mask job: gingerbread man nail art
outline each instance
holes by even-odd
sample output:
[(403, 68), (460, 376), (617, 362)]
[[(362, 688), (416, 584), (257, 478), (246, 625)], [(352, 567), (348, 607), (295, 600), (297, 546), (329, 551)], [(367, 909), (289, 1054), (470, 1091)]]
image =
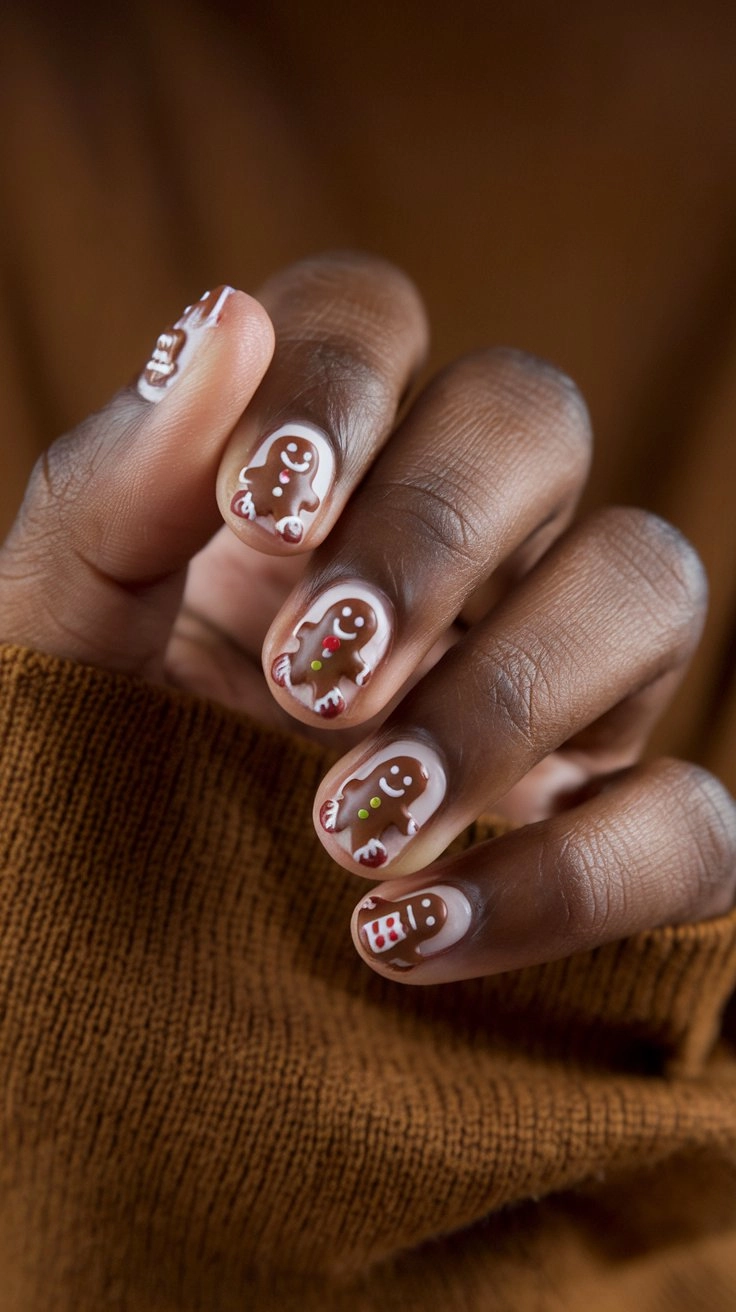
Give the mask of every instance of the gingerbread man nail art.
[(360, 689), (366, 686), (380, 660), (384, 658), (390, 645), (392, 626), (388, 618), (389, 606), (388, 601), (362, 587), (360, 594), (355, 586), (341, 585), (328, 590), (310, 609), (294, 630), (291, 650), (282, 651), (272, 663), (271, 676), (277, 685), (286, 689), (305, 706), (327, 720), (341, 715)]
[(166, 386), (178, 369), (177, 361), (186, 340), (186, 333), (180, 329), (172, 328), (163, 331), (158, 337), (150, 359), (144, 369), (142, 377), (145, 383), (154, 388), (162, 388)]
[(231, 512), (239, 518), (251, 521), (259, 520), (268, 531), (275, 533), (286, 543), (295, 545), (301, 542), (305, 532), (319, 510), (334, 473), (334, 459), (330, 444), (318, 430), (302, 423), (282, 426), (261, 445), (250, 463), (242, 468), (238, 476), (239, 486), (230, 503)]
[(421, 890), (394, 901), (375, 895), (368, 896), (357, 908), (355, 919), (358, 940), (370, 959), (397, 970), (409, 970), (456, 943), (466, 934), (472, 919), (472, 909), (468, 900), (458, 888), (439, 885), (432, 888)]
[(187, 307), (173, 326), (167, 328), (159, 334), (150, 358), (138, 379), (137, 390), (143, 398), (154, 403), (160, 400), (178, 377), (193, 352), (199, 330), (216, 326), (220, 319), (224, 305), (233, 292), (231, 287), (223, 286), (212, 292), (206, 292), (199, 301)]
[(319, 813), (320, 823), (326, 832), (335, 836), (354, 861), (369, 868), (376, 868), (387, 864), (435, 811), (445, 792), (445, 774), (435, 754), (419, 744), (402, 743), (385, 750), (358, 774), (351, 776), (342, 784), (338, 793), (323, 803)]

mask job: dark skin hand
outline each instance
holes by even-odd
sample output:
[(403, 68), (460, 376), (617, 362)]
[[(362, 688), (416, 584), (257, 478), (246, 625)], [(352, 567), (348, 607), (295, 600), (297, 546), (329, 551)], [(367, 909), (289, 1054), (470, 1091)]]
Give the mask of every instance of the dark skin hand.
[[(733, 907), (736, 878), (736, 808), (721, 784), (698, 767), (674, 760), (640, 761), (649, 733), (679, 684), (700, 636), (707, 588), (697, 554), (674, 528), (642, 510), (615, 507), (573, 520), (592, 454), (589, 416), (575, 385), (549, 365), (512, 350), (483, 351), (453, 363), (396, 416), (427, 349), (427, 324), (420, 298), (407, 277), (381, 260), (330, 254), (292, 266), (267, 282), (256, 301), (240, 292), (214, 292), (160, 337), (142, 378), (50, 449), (34, 472), (18, 519), (0, 553), (0, 638), (211, 697), (262, 722), (324, 739), (346, 753), (317, 790), (316, 829), (330, 854), (353, 874), (390, 877), (360, 901), (352, 924), (356, 946), (371, 967), (403, 982), (432, 983), (488, 974), (553, 959), (655, 926), (719, 916)], [(509, 816), (515, 830), (449, 861), (440, 855), (466, 824), (489, 809)]]

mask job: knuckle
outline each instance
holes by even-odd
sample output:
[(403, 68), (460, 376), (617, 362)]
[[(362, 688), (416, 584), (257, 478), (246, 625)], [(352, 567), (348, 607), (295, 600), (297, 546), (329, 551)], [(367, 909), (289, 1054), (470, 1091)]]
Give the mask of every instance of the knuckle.
[(356, 423), (374, 432), (383, 428), (393, 415), (396, 398), (395, 385), (387, 374), (368, 353), (364, 354), (359, 344), (316, 336), (313, 340), (299, 339), (296, 343), (282, 338), (281, 349), (284, 357), (291, 357), (291, 376), (298, 380), (298, 386), (293, 386), (289, 396), (289, 406), (302, 405), (309, 413), (313, 408), (324, 413), (345, 454), (349, 454), (354, 448), (353, 438)]
[(519, 746), (538, 753), (541, 735), (549, 722), (553, 699), (553, 693), (545, 673), (541, 653), (534, 653), (515, 643), (497, 638), (492, 649), (476, 652), (476, 682), (480, 684), (486, 701), (496, 722), (500, 721)]
[(438, 377), (436, 384), (444, 401), (457, 416), (457, 423), (467, 423), (470, 415), (477, 424), (479, 416), (484, 427), (493, 431), (523, 428), (525, 439), (543, 441), (546, 453), (554, 446), (557, 459), (577, 473), (588, 469), (592, 445), (592, 432), (588, 408), (578, 387), (566, 374), (550, 363), (521, 351), (504, 347), (494, 347), (467, 355), (447, 367)]
[(665, 625), (675, 643), (681, 643), (688, 654), (699, 637), (707, 606), (708, 587), (705, 569), (695, 548), (678, 529), (652, 512), (633, 507), (606, 507), (594, 515), (593, 520), (602, 537), (604, 549), (616, 560), (626, 579), (638, 590), (637, 595), (648, 601), (653, 614)]
[(478, 564), (487, 555), (486, 520), (482, 507), (474, 507), (460, 482), (455, 483), (447, 470), (440, 477), (427, 472), (414, 474), (409, 488), (404, 481), (385, 480), (373, 482), (371, 489), (372, 514), (376, 523), (385, 525), (397, 544), (407, 534), (406, 553), (409, 568), (415, 572), (418, 559), (424, 558), (433, 577), (444, 559), (456, 575), (466, 565), (471, 578), (475, 576)]
[(347, 250), (326, 252), (307, 257), (272, 276), (262, 287), (259, 294), (266, 308), (277, 321), (288, 319), (290, 333), (298, 337), (321, 335), (343, 341), (354, 351), (362, 351), (383, 369), (395, 372), (394, 356), (408, 354), (415, 365), (426, 351), (428, 342), (427, 316), (421, 296), (409, 276), (389, 261), (374, 255)]
[(736, 891), (736, 803), (724, 785), (704, 768), (696, 764), (666, 759), (660, 765), (660, 782), (685, 827), (682, 848), (682, 893), (685, 914), (698, 917), (724, 914), (732, 908)]
[(626, 903), (626, 887), (624, 870), (614, 837), (603, 825), (572, 828), (553, 843), (552, 850), (545, 854), (544, 867), (554, 874), (557, 901), (555, 916), (557, 923), (554, 927), (575, 950), (617, 935), (615, 927), (619, 922)]

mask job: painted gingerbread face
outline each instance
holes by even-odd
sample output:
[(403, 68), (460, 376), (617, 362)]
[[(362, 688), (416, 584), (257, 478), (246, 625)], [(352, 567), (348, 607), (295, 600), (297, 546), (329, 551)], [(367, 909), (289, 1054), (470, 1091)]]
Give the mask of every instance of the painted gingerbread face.
[(319, 464), (319, 454), (313, 442), (303, 438), (296, 438), (291, 441), (287, 440), (273, 447), (270, 456), (270, 462), (275, 468), (275, 474), (281, 486), (288, 485), (294, 476), (315, 475)]
[(287, 543), (300, 543), (306, 527), (319, 510), (332, 476), (334, 460), (327, 440), (315, 430), (302, 425), (286, 425), (265, 441), (238, 474), (239, 487), (230, 500), (230, 511), (240, 519), (259, 521), (264, 528), (279, 535)]
[(358, 693), (369, 681), (379, 660), (384, 656), (390, 643), (391, 629), (388, 619), (388, 606), (377, 594), (369, 599), (356, 593), (346, 584), (332, 589), (313, 605), (294, 631), (293, 650), (282, 650), (271, 665), (271, 677), (278, 686), (287, 690), (301, 705), (326, 719), (332, 719), (342, 714)]

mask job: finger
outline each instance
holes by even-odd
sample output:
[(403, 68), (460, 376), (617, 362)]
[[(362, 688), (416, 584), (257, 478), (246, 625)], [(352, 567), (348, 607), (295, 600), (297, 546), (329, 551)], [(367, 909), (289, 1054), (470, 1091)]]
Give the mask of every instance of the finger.
[(285, 709), (308, 725), (322, 718), (342, 725), (361, 723), (381, 711), (409, 679), (427, 653), (452, 624), (467, 599), (480, 582), (514, 559), (520, 572), (529, 568), (569, 521), (585, 480), (590, 458), (590, 429), (586, 407), (570, 380), (545, 363), (517, 352), (496, 350), (466, 358), (439, 375), (415, 404), (275, 621), (264, 645), (263, 662), (275, 697)]
[(51, 447), (36, 467), (18, 518), (0, 553), (0, 635), (62, 655), (128, 671), (159, 674), (165, 642), (179, 602), (187, 562), (213, 532), (219, 519), (212, 493), (221, 451), (233, 426), (266, 371), (273, 345), (272, 327), (261, 306), (243, 293), (222, 287), (187, 309), (175, 325), (161, 334), (135, 388), (125, 389), (104, 409)]
[(362, 958), (380, 973), (409, 983), (427, 984), (485, 976), (554, 960), (647, 930), (722, 915), (732, 908), (736, 891), (736, 805), (725, 789), (702, 769), (669, 759), (635, 770), (606, 793), (568, 813), (506, 835), (408, 879), (383, 884), (357, 905), (352, 922), (353, 939)]
[(402, 703), (377, 736), (337, 764), (320, 787), (314, 812), (319, 833), (332, 855), (349, 869), (392, 863), (397, 873), (408, 873), (436, 858), (460, 831), (554, 751), (639, 691), (683, 672), (701, 631), (705, 601), (704, 573), (694, 550), (673, 528), (645, 512), (615, 509), (597, 513), (566, 534), (493, 614), (456, 645)]
[(276, 350), (271, 368), (235, 432), (222, 460), (218, 482), (218, 500), (224, 520), (239, 537), (261, 550), (278, 554), (313, 548), (332, 528), (353, 490), (392, 429), (399, 402), (427, 349), (427, 323), (420, 297), (407, 277), (384, 260), (356, 254), (329, 254), (300, 262), (270, 280), (258, 294), (275, 324)]

